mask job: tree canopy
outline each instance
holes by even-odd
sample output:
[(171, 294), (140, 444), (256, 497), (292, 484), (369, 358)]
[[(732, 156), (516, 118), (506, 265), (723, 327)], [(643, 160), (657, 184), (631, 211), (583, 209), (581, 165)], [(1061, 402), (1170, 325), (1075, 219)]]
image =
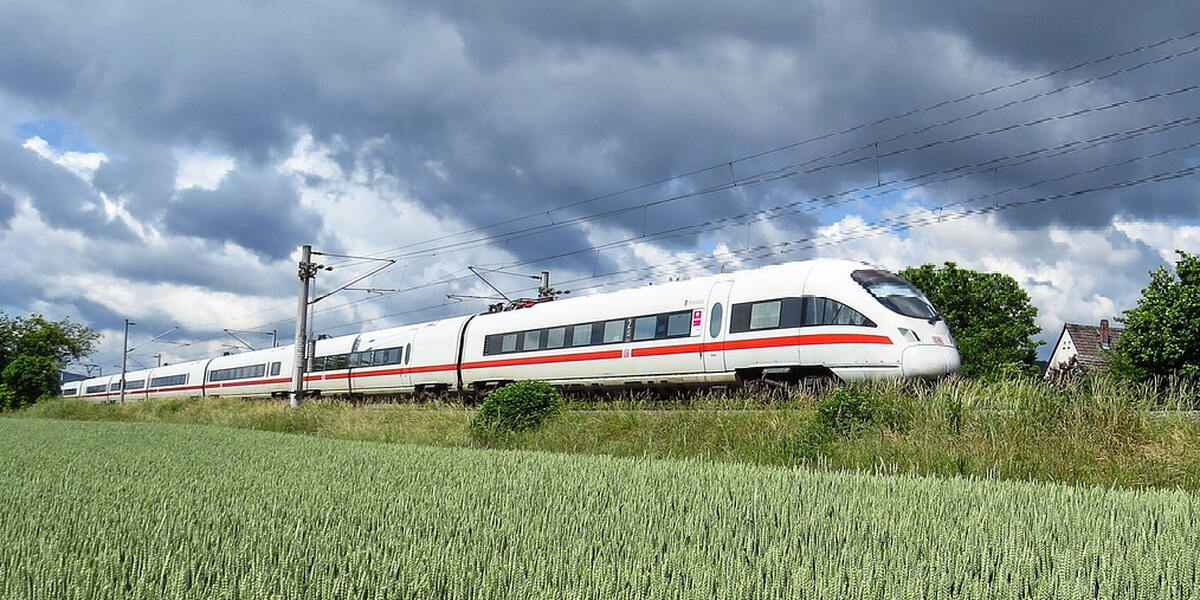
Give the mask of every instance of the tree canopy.
[(35, 313), (27, 317), (10, 317), (0, 312), (0, 407), (12, 408), (35, 402), (40, 398), (54, 393), (57, 382), (57, 372), (71, 359), (79, 359), (91, 353), (100, 335), (84, 325), (67, 320), (50, 321)]
[(1150, 273), (1150, 284), (1142, 290), (1142, 296), (1136, 307), (1126, 310), (1120, 320), (1126, 327), (1114, 349), (1111, 364), (1115, 372), (1132, 379), (1143, 380), (1156, 376), (1176, 375), (1193, 378), (1200, 376), (1200, 257), (1177, 249), (1178, 260), (1173, 274), (1165, 265)]
[(927, 264), (902, 270), (900, 275), (922, 290), (941, 313), (956, 341), (962, 362), (961, 373), (966, 376), (995, 376), (1014, 372), (1035, 373), (1036, 348), (1040, 343), (1031, 338), (1041, 330), (1036, 324), (1037, 309), (1032, 304), (1029, 296), (1012, 277), (1001, 273), (991, 273), (959, 268), (954, 262), (947, 262), (941, 267)]

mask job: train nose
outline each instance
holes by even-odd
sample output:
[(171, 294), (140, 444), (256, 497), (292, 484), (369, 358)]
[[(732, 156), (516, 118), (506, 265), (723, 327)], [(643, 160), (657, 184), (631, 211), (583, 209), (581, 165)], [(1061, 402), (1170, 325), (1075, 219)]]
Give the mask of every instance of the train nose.
[(905, 377), (934, 378), (957, 372), (960, 366), (960, 358), (956, 348), (949, 346), (920, 344), (908, 346), (904, 349), (901, 359), (902, 372)]

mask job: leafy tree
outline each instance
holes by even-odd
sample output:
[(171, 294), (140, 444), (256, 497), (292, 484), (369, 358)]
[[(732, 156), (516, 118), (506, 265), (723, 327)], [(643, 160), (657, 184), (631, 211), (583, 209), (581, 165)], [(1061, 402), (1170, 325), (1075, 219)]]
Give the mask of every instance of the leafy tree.
[(1174, 274), (1164, 265), (1150, 273), (1150, 284), (1144, 289), (1136, 307), (1125, 311), (1120, 321), (1126, 326), (1114, 348), (1111, 363), (1113, 371), (1130, 379), (1143, 380), (1156, 376), (1178, 375), (1191, 378), (1200, 377), (1200, 257), (1177, 249), (1178, 258)]
[(12, 318), (0, 312), (0, 369), (4, 368), (9, 362), (18, 356), (44, 356), (64, 364), (70, 358), (78, 359), (92, 352), (100, 334), (81, 324), (75, 323), (68, 318), (61, 321), (49, 321), (37, 313), (25, 318), (20, 317)]
[(1001, 273), (990, 273), (958, 268), (954, 262), (947, 262), (941, 268), (928, 264), (903, 270), (900, 275), (922, 290), (939, 310), (955, 338), (962, 361), (961, 373), (966, 376), (1001, 377), (1014, 372), (1029, 374), (1036, 373), (1035, 359), (1037, 346), (1042, 343), (1031, 338), (1041, 330), (1036, 324), (1037, 309), (1032, 304), (1029, 296), (1012, 277)]
[(57, 372), (70, 359), (78, 359), (91, 353), (100, 335), (86, 326), (64, 319), (60, 321), (50, 321), (38, 314), (12, 318), (0, 312), (0, 407), (16, 407), (32, 403), (45, 396), (54, 393), (57, 385)]
[(27, 405), (54, 394), (58, 383), (57, 372), (60, 366), (54, 359), (44, 356), (32, 356), (22, 355), (11, 361), (0, 373), (0, 386), (7, 392), (2, 394), (4, 403), (3, 408), (14, 409)]

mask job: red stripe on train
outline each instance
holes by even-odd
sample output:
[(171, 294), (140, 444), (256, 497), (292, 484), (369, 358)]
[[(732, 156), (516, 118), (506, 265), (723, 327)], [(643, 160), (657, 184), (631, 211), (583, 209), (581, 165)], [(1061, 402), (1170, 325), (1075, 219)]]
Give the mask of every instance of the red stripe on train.
[[(858, 334), (810, 334), (803, 335), (692, 344), (683, 344), (631, 349), (631, 357), (643, 357), (693, 353), (810, 345), (855, 344), (892, 344), (891, 338), (880, 335)], [(463, 364), (464, 369), (514, 366), (588, 360), (619, 359), (622, 355), (620, 350), (612, 351), (506, 359)]]
[[(792, 346), (846, 344), (892, 344), (891, 339), (881, 335), (859, 334), (809, 334), (803, 335), (701, 343), (639, 348), (631, 349), (631, 357), (642, 357)], [(535, 356), (464, 363), (462, 369), (474, 369), (583, 361), (618, 359), (622, 357), (622, 350), (609, 350), (581, 353)], [(456, 364), (445, 364), (366, 371), (354, 371), (305, 376), (304, 381), (333, 380), (455, 370)], [(207, 388), (220, 388), (253, 385), (264, 385), (291, 382), (290, 378), (271, 379), (211, 384)], [(185, 387), (146, 391), (142, 393), (198, 389), (202, 386)]]
[(281, 383), (287, 383), (291, 382), (291, 378), (277, 378), (275, 379), (254, 380), (235, 382), (221, 383), (213, 385), (208, 385), (207, 387), (212, 388), (216, 387), (220, 388), (244, 386), (249, 385), (265, 385)]
[(704, 351), (722, 351), (790, 346), (845, 344), (892, 344), (891, 339), (885, 336), (864, 334), (809, 334), (805, 335), (739, 340), (704, 344)]

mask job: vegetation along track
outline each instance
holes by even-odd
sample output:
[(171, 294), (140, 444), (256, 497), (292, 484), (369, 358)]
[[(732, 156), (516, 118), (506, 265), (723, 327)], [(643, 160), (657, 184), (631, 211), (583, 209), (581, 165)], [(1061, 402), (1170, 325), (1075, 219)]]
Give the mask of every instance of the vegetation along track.
[(1044, 484), (833, 473), (695, 461), (657, 460), (391, 445), (198, 426), (5, 419), (0, 423), (0, 596), (7, 598), (882, 598), (1193, 598), (1200, 595), (1200, 499), (1185, 492), (1116, 490)]

